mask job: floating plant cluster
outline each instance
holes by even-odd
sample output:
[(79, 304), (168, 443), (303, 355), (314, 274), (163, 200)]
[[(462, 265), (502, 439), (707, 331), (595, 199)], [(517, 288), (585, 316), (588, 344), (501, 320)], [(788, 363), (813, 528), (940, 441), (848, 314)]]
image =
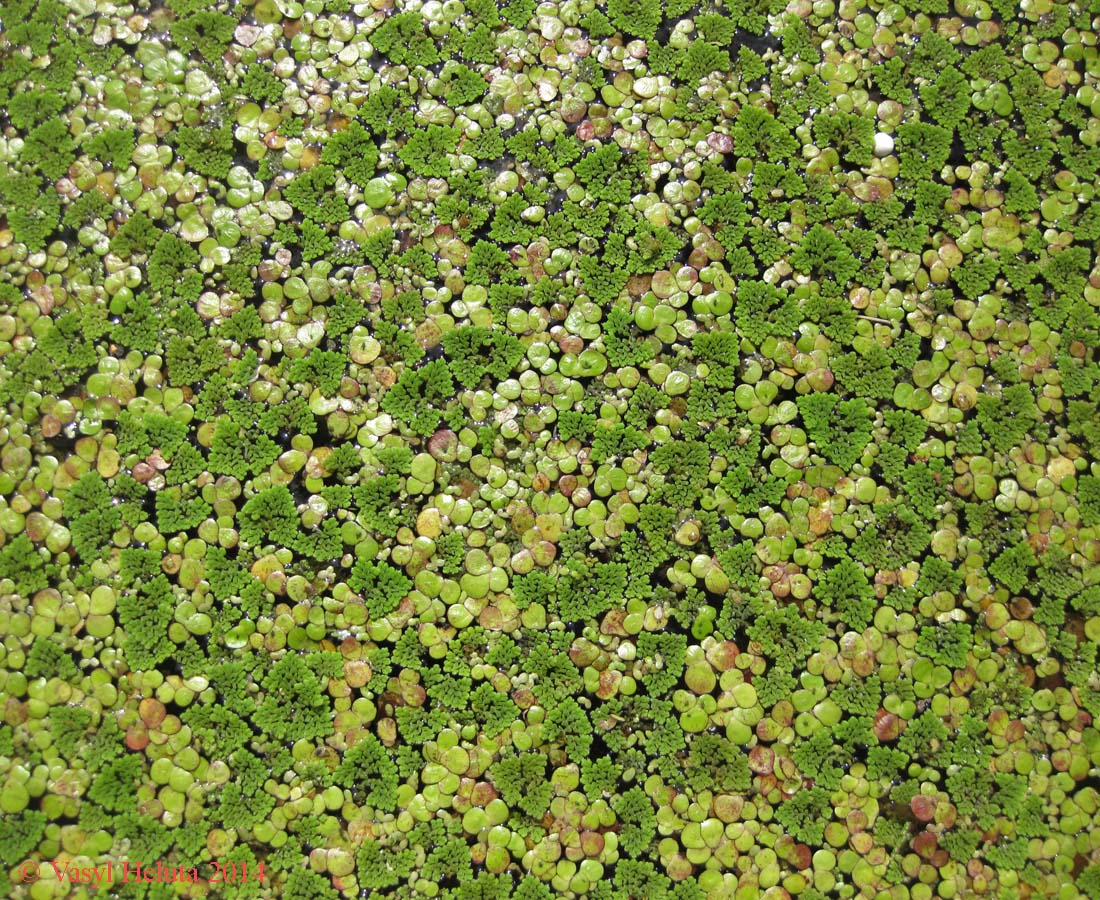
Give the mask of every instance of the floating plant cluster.
[(31, 897), (527, 900), (748, 900), (1100, 898), (1100, 266), (1100, 4), (1095, 0), (702, 0), (396, 0), (3, 0), (0, 28), (0, 896)]

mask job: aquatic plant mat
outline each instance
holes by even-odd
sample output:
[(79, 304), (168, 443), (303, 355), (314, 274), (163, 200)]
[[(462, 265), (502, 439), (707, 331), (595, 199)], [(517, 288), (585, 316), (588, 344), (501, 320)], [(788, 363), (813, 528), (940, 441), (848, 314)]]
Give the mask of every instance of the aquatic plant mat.
[(906, 0), (861, 6), (846, 0), (467, 0), (136, 0), (5, 0), (0, 6), (0, 896), (13, 898), (581, 900), (1100, 899), (1100, 266), (1100, 4), (1095, 0)]

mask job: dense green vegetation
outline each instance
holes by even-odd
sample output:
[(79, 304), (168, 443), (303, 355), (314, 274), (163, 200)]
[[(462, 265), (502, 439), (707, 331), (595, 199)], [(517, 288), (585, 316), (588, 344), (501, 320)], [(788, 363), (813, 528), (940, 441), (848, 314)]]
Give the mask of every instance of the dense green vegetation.
[(132, 4), (5, 0), (0, 22), (0, 895), (40, 899), (93, 893), (57, 880), (50, 865), (236, 866), (249, 876), (226, 884), (108, 884), (107, 897), (705, 900), (1100, 898), (1100, 267), (1100, 7), (1095, 0), (903, 0), (899, 3), (607, 0), (352, 3), (348, 0), (140, 0)]

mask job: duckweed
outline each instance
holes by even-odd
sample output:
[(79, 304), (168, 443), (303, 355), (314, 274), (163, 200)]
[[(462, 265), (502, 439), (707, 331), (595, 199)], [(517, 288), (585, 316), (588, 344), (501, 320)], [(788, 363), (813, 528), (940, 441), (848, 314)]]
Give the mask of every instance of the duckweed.
[(1100, 896), (1100, 674), (1100, 267), (1100, 65), (1096, 3), (914, 0), (885, 4), (513, 0), (93, 3), (7, 0), (0, 15), (0, 895), (66, 896), (52, 865), (235, 866), (249, 877), (218, 885), (140, 884), (145, 897), (664, 900)]

